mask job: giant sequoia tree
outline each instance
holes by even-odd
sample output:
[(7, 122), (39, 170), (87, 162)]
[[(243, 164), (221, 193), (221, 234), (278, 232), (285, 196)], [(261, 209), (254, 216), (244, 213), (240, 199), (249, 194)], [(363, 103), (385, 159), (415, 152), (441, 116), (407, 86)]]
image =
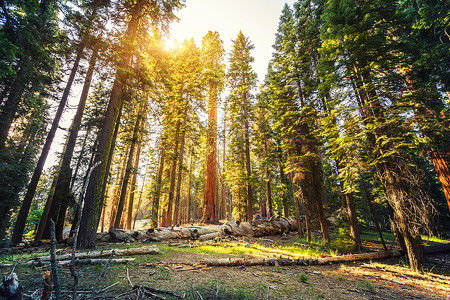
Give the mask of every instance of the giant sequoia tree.
[(203, 204), (203, 208), (202, 223), (218, 223), (217, 182), (217, 102), (220, 94), (223, 88), (225, 74), (223, 60), (224, 53), (223, 44), (217, 32), (208, 32), (202, 42), (202, 52), (204, 75), (207, 82), (208, 113), (207, 152), (206, 178), (205, 187), (205, 194)]

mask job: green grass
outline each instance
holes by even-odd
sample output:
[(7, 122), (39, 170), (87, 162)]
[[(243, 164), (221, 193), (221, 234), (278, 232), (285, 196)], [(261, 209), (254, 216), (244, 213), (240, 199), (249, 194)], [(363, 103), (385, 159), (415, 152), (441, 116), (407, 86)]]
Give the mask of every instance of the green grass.
[(446, 243), (450, 243), (450, 240), (441, 238), (442, 237), (434, 236), (426, 236), (422, 235), (422, 240), (427, 241), (432, 243), (430, 244)]
[(302, 274), (297, 274), (297, 276), (296, 277), (299, 282), (303, 283), (307, 283), (308, 279), (308, 276), (304, 273), (300, 273)]
[[(380, 240), (379, 233), (376, 231), (371, 230), (367, 230), (361, 233), (361, 239), (367, 241), (378, 241)], [(393, 233), (386, 232), (382, 232), (383, 237), (386, 243), (392, 242), (391, 243), (395, 242), (395, 238)]]
[(242, 257), (251, 256), (274, 256), (272, 255), (291, 256), (298, 258), (303, 257), (319, 257), (322, 252), (323, 254), (323, 249), (319, 249), (311, 247), (304, 247), (297, 245), (278, 246), (266, 247), (257, 243), (247, 246), (234, 243), (222, 243), (224, 244), (202, 245), (198, 247), (189, 248), (187, 247), (180, 248), (176, 247), (169, 247), (166, 245), (161, 244), (160, 250), (161, 252), (166, 254), (171, 251), (175, 251), (189, 253), (195, 253), (205, 255), (209, 255), (207, 254), (228, 256), (230, 255)]
[(358, 286), (363, 289), (371, 292), (377, 291), (376, 290), (375, 286), (373, 286), (371, 281), (366, 279), (365, 279), (360, 282), (357, 283)]

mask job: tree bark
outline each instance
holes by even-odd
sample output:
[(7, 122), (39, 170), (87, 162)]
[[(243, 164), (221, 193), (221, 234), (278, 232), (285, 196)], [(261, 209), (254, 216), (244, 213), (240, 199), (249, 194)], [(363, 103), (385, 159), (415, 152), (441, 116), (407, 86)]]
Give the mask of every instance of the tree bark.
[(356, 251), (359, 252), (361, 251), (361, 240), (358, 225), (354, 200), (353, 194), (349, 193), (345, 193), (344, 195), (346, 206), (346, 210), (349, 227), (349, 233), (353, 243), (353, 245)]
[[(129, 182), (133, 167), (133, 163), (135, 155), (135, 149), (139, 142), (139, 137), (140, 125), (142, 116), (140, 111), (138, 114), (135, 124), (132, 137), (127, 163), (123, 180), (121, 188), (120, 198), (118, 203), (116, 216), (114, 224), (114, 228), (119, 228), (123, 211), (128, 188), (129, 188)], [(131, 228), (131, 216), (128, 222)], [(130, 190), (134, 189), (130, 186)]]
[(441, 149), (435, 148), (430, 151), (430, 155), (436, 172), (447, 202), (450, 211), (450, 167), (449, 163), (450, 155), (450, 151), (449, 147), (441, 147)]
[(286, 176), (284, 170), (283, 162), (280, 156), (279, 168), (280, 166), (280, 176), (283, 187), (282, 186), (283, 192), (282, 190), (283, 197), (282, 201), (283, 205), (283, 212), (285, 217), (289, 217), (289, 213), (288, 196), (288, 190), (287, 192), (288, 186)]
[(76, 178), (77, 178), (79, 169), (81, 165), (82, 159), (84, 155), (87, 140), (90, 134), (90, 129), (88, 129), (88, 130), (85, 134), (77, 161), (75, 169), (73, 175), (71, 179), (70, 190), (73, 191)]
[(293, 190), (293, 198), (295, 206), (295, 210), (296, 220), (298, 231), (298, 235), (299, 237), (303, 237), (303, 227), (301, 219), (300, 210), (300, 197), (295, 195), (299, 192), (298, 191), (295, 180), (292, 182)]
[[(84, 44), (80, 44), (79, 49), (78, 47), (76, 58), (64, 90), (61, 100), (59, 104), (49, 132), (46, 139), (45, 143), (30, 182), (18, 215), (11, 240), (11, 244), (14, 245), (21, 242), (26, 223), (26, 221), (36, 189), (47, 157), (57, 129), (71, 89), (84, 49)], [(0, 147), (4, 145), (4, 141), (0, 139)]]
[(193, 164), (194, 156), (193, 158), (193, 153), (191, 153), (189, 175), (188, 191), (187, 200), (187, 221), (188, 223), (191, 222), (191, 201), (192, 183)]
[(132, 178), (130, 186), (130, 193), (128, 205), (128, 211), (126, 228), (131, 230), (131, 225), (133, 218), (134, 199), (136, 191), (136, 189), (137, 171), (139, 167), (139, 163), (141, 147), (140, 142), (137, 146), (136, 155), (134, 162)]
[(205, 192), (203, 204), (203, 213), (201, 222), (207, 224), (214, 224), (218, 222), (218, 213), (217, 190), (217, 86), (210, 86), (208, 96), (208, 120), (207, 143), (206, 175), (205, 188)]
[(155, 196), (154, 194), (154, 199), (152, 207), (152, 225), (153, 229), (158, 227), (159, 213), (159, 207), (161, 190), (162, 178), (164, 168), (165, 152), (164, 146), (161, 144), (159, 169), (157, 178)]
[(251, 173), (250, 151), (250, 143), (249, 139), (250, 131), (249, 126), (248, 113), (246, 113), (245, 122), (244, 120), (245, 140), (245, 157), (247, 176), (247, 212), (246, 217), (247, 221), (249, 221), (253, 219), (253, 201), (252, 194)]
[(134, 230), (136, 222), (137, 218), (140, 208), (142, 201), (145, 184), (146, 179), (148, 170), (148, 163), (147, 165), (144, 174), (144, 176), (140, 192), (139, 197), (139, 198), (135, 214), (133, 224), (132, 230), (133, 228)]
[(180, 147), (179, 154), (177, 181), (175, 200), (174, 210), (173, 221), (174, 224), (180, 224), (181, 220), (180, 216), (181, 210), (180, 206), (181, 188), (183, 169), (184, 150), (185, 146), (186, 130), (186, 126), (187, 116), (186, 116), (183, 122), (182, 129), (181, 141)]
[(122, 160), (119, 160), (117, 168), (118, 166), (117, 176), (115, 182), (115, 187), (112, 194), (111, 212), (110, 215), (109, 227), (110, 229), (114, 227), (114, 223), (116, 218), (117, 208), (119, 202), (121, 189), (128, 159), (129, 148), (130, 146), (128, 145), (123, 154), (123, 156)]
[(228, 219), (226, 213), (226, 179), (225, 175), (226, 149), (226, 105), (224, 109), (224, 114), (223, 119), (224, 117), (223, 127), (224, 125), (223, 132), (223, 143), (222, 164), (222, 174), (221, 189), (221, 193), (222, 213), (222, 219)]
[(16, 113), (22, 96), (25, 90), (26, 86), (26, 73), (28, 72), (28, 68), (23, 61), (23, 57), (19, 62), (21, 66), (16, 75), (16, 79), (14, 83), (9, 92), (8, 98), (2, 106), (2, 110), (0, 114), (0, 152), (5, 148), (10, 128)]
[(62, 235), (66, 211), (69, 203), (71, 172), (70, 167), (79, 131), (81, 126), (81, 122), (85, 107), (96, 63), (99, 44), (97, 43), (94, 47), (89, 64), (77, 109), (69, 133), (67, 144), (63, 156), (63, 160), (59, 174), (57, 177), (57, 183), (53, 199), (55, 203), (55, 208), (51, 217), (56, 221), (56, 236), (57, 240), (62, 240)]
[(142, 17), (146, 2), (139, 0), (134, 6), (125, 36), (129, 39), (128, 43), (124, 43), (123, 48), (124, 52), (119, 63), (109, 102), (104, 121), (100, 134), (99, 143), (96, 155), (95, 162), (101, 162), (100, 166), (95, 169), (88, 184), (83, 212), (81, 219), (81, 224), (78, 235), (78, 248), (83, 249), (90, 248), (94, 248), (96, 243), (96, 233), (98, 226), (102, 205), (102, 200), (104, 191), (103, 187), (109, 170), (107, 169), (109, 154), (110, 154), (114, 128), (122, 105), (122, 96), (124, 88), (127, 82), (127, 71), (129, 67), (131, 59), (131, 47), (136, 37), (139, 25), (139, 22)]
[(364, 179), (361, 173), (360, 174), (360, 179), (362, 190), (363, 188), (364, 195), (367, 201), (372, 218), (375, 224), (385, 251), (387, 251), (387, 247), (384, 240), (381, 229), (376, 213), (375, 209), (373, 205), (373, 198), (370, 192), (369, 191)]
[(176, 124), (175, 139), (174, 152), (174, 156), (172, 159), (172, 163), (170, 171), (170, 185), (169, 190), (167, 210), (167, 214), (163, 226), (171, 226), (172, 224), (173, 207), (176, 178), (177, 161), (179, 153), (178, 144), (179, 146), (180, 132), (180, 121), (178, 120)]

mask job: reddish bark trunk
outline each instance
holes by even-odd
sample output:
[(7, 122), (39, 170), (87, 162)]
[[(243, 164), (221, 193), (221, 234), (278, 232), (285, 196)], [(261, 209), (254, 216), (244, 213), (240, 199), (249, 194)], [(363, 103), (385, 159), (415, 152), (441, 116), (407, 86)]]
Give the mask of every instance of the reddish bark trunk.
[(218, 222), (217, 184), (217, 111), (217, 91), (215, 87), (210, 87), (208, 103), (209, 110), (208, 117), (208, 126), (207, 149), (206, 175), (205, 188), (205, 192), (203, 204), (203, 213), (201, 222), (207, 224), (214, 224)]
[(448, 205), (450, 211), (450, 167), (449, 163), (450, 153), (449, 149), (444, 148), (442, 149), (431, 149), (430, 154), (436, 172), (438, 176), (438, 180), (440, 181), (442, 189), (446, 198)]

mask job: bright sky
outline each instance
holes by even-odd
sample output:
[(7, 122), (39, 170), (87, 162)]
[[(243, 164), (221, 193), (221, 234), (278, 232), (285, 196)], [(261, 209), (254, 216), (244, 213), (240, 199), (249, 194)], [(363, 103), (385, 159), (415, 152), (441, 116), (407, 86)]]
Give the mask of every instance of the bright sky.
[(182, 41), (186, 39), (194, 38), (198, 46), (201, 46), (201, 42), (202, 38), (209, 30), (218, 32), (224, 43), (225, 50), (230, 54), (232, 47), (232, 40), (235, 40), (240, 30), (251, 40), (255, 47), (252, 54), (255, 59), (253, 67), (255, 71), (258, 75), (259, 83), (262, 83), (266, 74), (268, 64), (271, 58), (272, 48), (275, 38), (275, 34), (278, 28), (279, 18), (286, 2), (291, 8), (295, 0), (187, 0), (185, 4), (187, 6), (175, 14), (180, 18), (180, 22), (174, 22), (171, 27), (171, 33), (170, 40), (175, 40)]

